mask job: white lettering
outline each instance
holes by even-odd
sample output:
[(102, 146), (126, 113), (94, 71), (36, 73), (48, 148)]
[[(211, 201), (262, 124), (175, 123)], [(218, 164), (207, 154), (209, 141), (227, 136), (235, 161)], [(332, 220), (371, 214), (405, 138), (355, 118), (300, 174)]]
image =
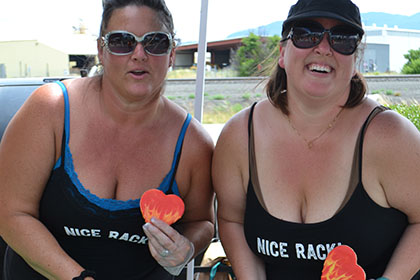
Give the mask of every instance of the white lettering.
[(74, 230), (74, 228), (69, 228), (66, 226), (64, 226), (65, 232), (68, 236), (76, 236), (76, 234)]
[[(322, 244), (318, 244), (316, 247), (316, 251), (318, 259), (321, 260), (325, 260), (327, 255), (326, 254), (325, 252), (326, 250), (325, 246)], [(321, 251), (322, 249), (322, 253)]]
[(65, 233), (69, 236), (74, 236), (93, 237), (100, 237), (100, 229), (86, 229), (70, 228), (66, 226), (64, 226)]
[[(270, 243), (270, 254), (274, 257), (278, 257), (279, 255), (278, 248), (278, 244), (276, 242), (272, 241)], [(276, 248), (273, 248), (274, 247)]]
[(139, 241), (140, 237), (141, 236), (136, 235), (132, 235), (129, 239), (128, 241), (130, 242), (134, 242), (135, 243)]
[(317, 260), (317, 259), (314, 248), (312, 244), (309, 244), (308, 247), (308, 257), (307, 255), (308, 259), (314, 258), (313, 259)]
[(265, 250), (267, 255), (270, 256), (269, 245), (269, 244), (268, 240), (265, 240)]
[(281, 242), (279, 243), (280, 247), (280, 256), (283, 258), (289, 258), (289, 255), (287, 253), (287, 246), (288, 244), (284, 242)]
[(287, 252), (287, 248), (288, 244), (284, 242), (269, 241), (261, 238), (257, 236), (257, 249), (258, 253), (268, 256), (276, 257), (289, 258), (289, 256)]
[(296, 243), (295, 245), (296, 251), (296, 255), (297, 259), (306, 259), (306, 257), (304, 253), (305, 251), (304, 245), (300, 243)]
[(119, 239), (120, 240), (128, 241), (129, 239), (129, 234), (128, 233), (124, 233)]
[(140, 244), (146, 244), (146, 243), (148, 239), (146, 236), (142, 236), (139, 242), (137, 243)]
[(263, 254), (266, 255), (265, 247), (264, 244), (265, 240), (263, 239), (259, 239), (261, 238), (257, 237), (257, 250), (258, 252)]
[(92, 237), (101, 237), (100, 232), (101, 232), (100, 229), (92, 229), (91, 231)]
[(116, 231), (109, 231), (109, 235), (108, 238), (112, 238), (117, 239), (119, 235), (120, 234)]
[(89, 237), (90, 235), (90, 231), (87, 229), (81, 229), (80, 232), (82, 236)]

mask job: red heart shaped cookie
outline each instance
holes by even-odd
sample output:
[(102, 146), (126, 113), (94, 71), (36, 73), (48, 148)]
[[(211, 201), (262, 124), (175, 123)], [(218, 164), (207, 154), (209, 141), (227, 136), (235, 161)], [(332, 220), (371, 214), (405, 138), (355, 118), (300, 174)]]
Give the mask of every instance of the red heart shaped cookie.
[(364, 271), (362, 267), (357, 264), (357, 258), (356, 254), (352, 248), (346, 245), (341, 245), (334, 248), (328, 255), (324, 262), (324, 266), (322, 272), (321, 280), (365, 280), (366, 276)]
[(145, 192), (142, 196), (140, 202), (140, 206), (141, 212), (146, 222), (150, 222), (151, 218), (154, 217), (164, 221), (170, 225), (175, 222), (182, 217), (185, 208), (183, 200), (179, 196), (172, 194), (167, 195), (161, 191), (156, 189), (152, 189)]

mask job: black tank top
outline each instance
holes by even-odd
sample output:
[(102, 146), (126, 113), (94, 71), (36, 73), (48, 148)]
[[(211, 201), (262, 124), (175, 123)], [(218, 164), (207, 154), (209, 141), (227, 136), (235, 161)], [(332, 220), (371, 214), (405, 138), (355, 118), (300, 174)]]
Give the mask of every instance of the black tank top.
[[(147, 238), (142, 229), (145, 222), (139, 208), (139, 199), (124, 201), (109, 199), (101, 199), (84, 188), (79, 180), (73, 166), (72, 155), (68, 145), (69, 139), (69, 105), (67, 91), (63, 84), (61, 84), (65, 100), (65, 126), (63, 135), (61, 156), (54, 167), (40, 202), (40, 220), (54, 236), (64, 250), (84, 268), (95, 271), (97, 275), (96, 279), (149, 280), (164, 280), (174, 278), (160, 266), (150, 254), (147, 243)], [(16, 253), (9, 246), (6, 252), (3, 280), (27, 280), (46, 279), (35, 271)], [(177, 143), (171, 169), (158, 188), (167, 193), (179, 194), (175, 176), (182, 149), (182, 145), (186, 130), (192, 117), (188, 114), (180, 133)]]
[(381, 207), (372, 200), (366, 192), (361, 181), (363, 137), (370, 120), (385, 108), (381, 107), (375, 108), (362, 127), (356, 147), (352, 176), (353, 180), (350, 184), (348, 198), (340, 209), (332, 218), (318, 223), (306, 224), (290, 222), (278, 219), (267, 212), (263, 206), (265, 202), (260, 202), (256, 193), (259, 189), (254, 187), (258, 182), (257, 174), (253, 149), (253, 139), (252, 118), (255, 103), (251, 109), (249, 119), (249, 144), (250, 178), (248, 186), (244, 225), (244, 230), (247, 242), (251, 250), (264, 261), (266, 270), (267, 280), (282, 279), (291, 279), (320, 280), (324, 261), (327, 255), (334, 247), (342, 244), (348, 245), (354, 249), (358, 257), (358, 262), (366, 272), (367, 279), (381, 277), (399, 240), (408, 224), (406, 215), (396, 209)]

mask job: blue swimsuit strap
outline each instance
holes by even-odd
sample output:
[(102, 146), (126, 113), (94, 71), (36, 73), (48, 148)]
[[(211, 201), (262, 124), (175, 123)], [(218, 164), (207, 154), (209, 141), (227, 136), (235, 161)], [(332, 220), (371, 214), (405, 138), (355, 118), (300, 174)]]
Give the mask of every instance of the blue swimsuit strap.
[(178, 138), (175, 150), (171, 169), (168, 175), (171, 179), (167, 189), (163, 190), (164, 189), (161, 190), (165, 192), (169, 191), (169, 193), (174, 193), (179, 196), (180, 196), (178, 188), (175, 181), (175, 177), (180, 158), (182, 150), (183, 142), (185, 137), (186, 131), (192, 118), (191, 114), (188, 113), (183, 125), (180, 133)]
[[(186, 131), (192, 118), (191, 114), (188, 113), (186, 118), (181, 129), (176, 145), (174, 153), (174, 157), (172, 162), (171, 169), (164, 180), (159, 187), (162, 191), (166, 193), (168, 191), (175, 194), (180, 195), (177, 185), (175, 181), (175, 177), (182, 149), (183, 143), (185, 137)], [(70, 121), (69, 98), (67, 89), (64, 84), (60, 81), (55, 81), (62, 89), (65, 105), (65, 124), (63, 142), (63, 146), (60, 159), (57, 162), (54, 168), (59, 167), (61, 163), (64, 163), (66, 146), (67, 148), (69, 141)], [(167, 180), (170, 178), (169, 185)]]
[(57, 83), (61, 88), (63, 93), (65, 106), (64, 119), (64, 128), (62, 142), (61, 155), (60, 157), (55, 164), (54, 169), (58, 168), (61, 164), (62, 163), (64, 164), (66, 146), (68, 145), (69, 141), (70, 122), (69, 103), (69, 99), (67, 90), (64, 84), (60, 81), (56, 81), (55, 83)]
[(64, 131), (66, 138), (65, 143), (67, 144), (69, 143), (69, 139), (70, 123), (69, 100), (67, 88), (65, 86), (61, 81), (56, 81), (56, 82), (62, 89), (64, 98), (65, 106), (65, 126)]

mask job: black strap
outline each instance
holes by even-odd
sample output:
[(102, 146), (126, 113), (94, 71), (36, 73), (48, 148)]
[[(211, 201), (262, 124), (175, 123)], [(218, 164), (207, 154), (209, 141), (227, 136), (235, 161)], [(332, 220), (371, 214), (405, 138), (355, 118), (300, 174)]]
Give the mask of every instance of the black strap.
[[(349, 185), (346, 195), (341, 205), (336, 212), (338, 212), (343, 208), (350, 198), (357, 186), (362, 180), (362, 162), (363, 142), (366, 131), (368, 126), (374, 117), (381, 112), (390, 109), (384, 106), (377, 106), (371, 112), (360, 130), (355, 146), (355, 150), (353, 160)], [(250, 110), (248, 122), (248, 144), (249, 174), (251, 183), (252, 183), (254, 191), (259, 201), (263, 208), (267, 210), (262, 194), (261, 189), (259, 184), (255, 154), (255, 149), (253, 129), (253, 123), (252, 123), (254, 108), (257, 103), (256, 101), (251, 107)]]
[(251, 107), (250, 110), (248, 122), (248, 150), (249, 172), (249, 179), (252, 183), (253, 189), (262, 207), (267, 210), (262, 194), (261, 189), (259, 182), (258, 176), (256, 159), (255, 152), (254, 131), (253, 127), (253, 123), (252, 121), (253, 117), (254, 109), (257, 103), (256, 101)]
[(363, 142), (366, 131), (368, 126), (374, 117), (381, 112), (385, 111), (390, 109), (384, 106), (376, 106), (371, 112), (364, 123), (360, 131), (356, 142), (350, 178), (349, 185), (346, 195), (342, 203), (338, 209), (336, 213), (340, 211), (346, 204), (349, 200), (356, 188), (362, 181), (362, 162)]
[(362, 180), (362, 160), (363, 144), (365, 133), (368, 126), (373, 118), (378, 114), (384, 111), (389, 110), (391, 109), (389, 108), (381, 105), (376, 107), (375, 107), (373, 111), (370, 114), (364, 124), (362, 128), (360, 144), (359, 157), (359, 182), (363, 181)]
[[(179, 151), (176, 156), (176, 160), (173, 172), (171, 177), (168, 192), (167, 190), (166, 194), (174, 194), (173, 191), (173, 185), (175, 181), (175, 177), (179, 163), (182, 152), (183, 145), (185, 137), (185, 133), (182, 139), (181, 144)], [(188, 119), (188, 114), (187, 117), (185, 121)]]
[(184, 140), (182, 140), (181, 146), (178, 154), (177, 155), (175, 166), (172, 174), (169, 186), (169, 188), (166, 194), (174, 194), (173, 191), (173, 186), (175, 179), (175, 177), (179, 163), (182, 151), (183, 144)]

